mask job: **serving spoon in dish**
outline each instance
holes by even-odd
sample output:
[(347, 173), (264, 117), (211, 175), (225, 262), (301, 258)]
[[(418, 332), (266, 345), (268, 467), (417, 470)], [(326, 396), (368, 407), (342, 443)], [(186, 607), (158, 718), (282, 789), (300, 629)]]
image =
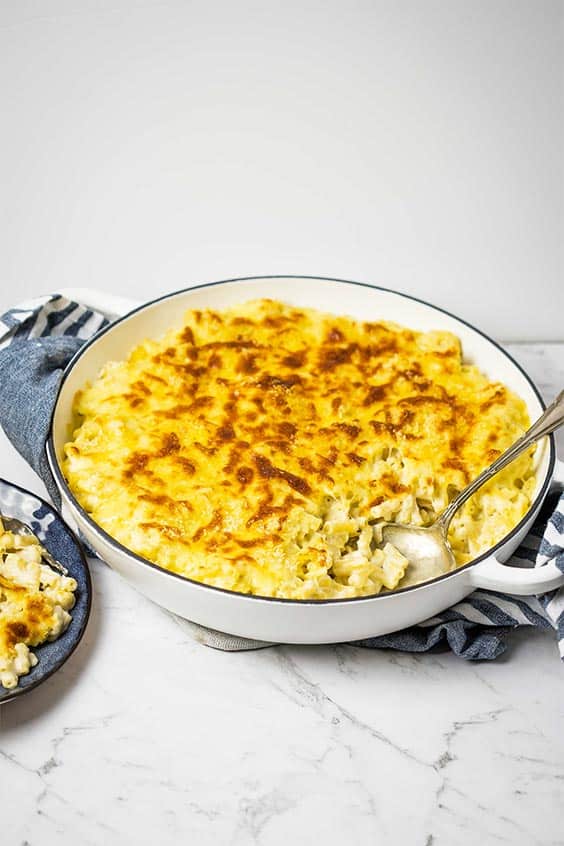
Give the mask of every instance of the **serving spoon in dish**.
[(454, 515), (479, 488), (541, 438), (550, 434), (564, 423), (564, 391), (562, 391), (553, 402), (529, 429), (490, 465), (485, 469), (465, 488), (457, 495), (431, 526), (423, 527), (393, 523), (386, 523), (382, 528), (382, 546), (389, 542), (406, 557), (409, 563), (406, 573), (399, 586), (401, 588), (420, 583), (455, 569), (457, 565), (448, 538), (448, 529)]

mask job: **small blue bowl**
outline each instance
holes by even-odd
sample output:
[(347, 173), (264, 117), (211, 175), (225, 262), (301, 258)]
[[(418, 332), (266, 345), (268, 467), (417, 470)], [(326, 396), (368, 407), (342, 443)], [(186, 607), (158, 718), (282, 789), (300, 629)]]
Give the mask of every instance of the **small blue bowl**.
[(54, 508), (35, 495), (0, 478), (0, 512), (25, 522), (34, 532), (42, 543), (58, 561), (66, 567), (69, 575), (77, 581), (76, 604), (71, 611), (72, 619), (68, 628), (57, 640), (32, 648), (38, 659), (38, 664), (26, 675), (20, 676), (17, 688), (7, 690), (0, 685), (0, 705), (36, 687), (61, 667), (74, 651), (82, 638), (89, 618), (92, 596), (92, 588), (90, 575), (84, 554), (76, 537)]

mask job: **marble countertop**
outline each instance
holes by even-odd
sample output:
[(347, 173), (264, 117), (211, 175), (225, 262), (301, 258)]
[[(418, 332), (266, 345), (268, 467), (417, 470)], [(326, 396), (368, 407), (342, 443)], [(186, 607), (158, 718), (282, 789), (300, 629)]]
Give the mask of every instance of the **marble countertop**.
[[(94, 602), (91, 620), (82, 644), (61, 671), (36, 690), (0, 710), (0, 797), (2, 839), (6, 844), (171, 844), (276, 846), (287, 843), (368, 844), (440, 846), (506, 843), (527, 846), (564, 843), (560, 810), (564, 797), (564, 673), (551, 632), (513, 632), (507, 654), (493, 663), (469, 663), (444, 652), (420, 656), (347, 647), (276, 647), (248, 653), (221, 653), (195, 643), (169, 615), (138, 594), (102, 563), (93, 561)], [(535, 379), (548, 399), (564, 384), (564, 344), (521, 344), (508, 347)], [(3, 475), (40, 493), (42, 485), (2, 439)]]

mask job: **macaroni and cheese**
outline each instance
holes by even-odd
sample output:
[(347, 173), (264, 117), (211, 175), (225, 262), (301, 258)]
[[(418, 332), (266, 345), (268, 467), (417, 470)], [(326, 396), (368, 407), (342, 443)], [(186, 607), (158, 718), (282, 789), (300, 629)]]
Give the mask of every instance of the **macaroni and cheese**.
[[(458, 338), (445, 331), (418, 332), (387, 322), (363, 322), (268, 300), (257, 300), (222, 311), (189, 310), (181, 327), (136, 346), (125, 361), (107, 363), (95, 380), (76, 395), (76, 428), (65, 448), (64, 471), (74, 495), (97, 524), (126, 547), (159, 566), (195, 580), (239, 592), (297, 599), (322, 599), (368, 595), (399, 586), (409, 563), (394, 547), (379, 548), (381, 523), (389, 520), (426, 526), (444, 509), (453, 496), (527, 428), (526, 404), (500, 383), (490, 381), (474, 366), (464, 363)], [(482, 488), (454, 518), (449, 535), (458, 565), (470, 560), (502, 538), (528, 510), (534, 483), (531, 455), (527, 453)]]
[(17, 535), (4, 531), (0, 520), (0, 683), (4, 688), (11, 689), (17, 686), (19, 676), (27, 674), (38, 662), (37, 657), (29, 648), (54, 640), (67, 628), (71, 620), (69, 612), (75, 601), (74, 592), (77, 586), (75, 579), (59, 574), (41, 562), (41, 549), (35, 537)]

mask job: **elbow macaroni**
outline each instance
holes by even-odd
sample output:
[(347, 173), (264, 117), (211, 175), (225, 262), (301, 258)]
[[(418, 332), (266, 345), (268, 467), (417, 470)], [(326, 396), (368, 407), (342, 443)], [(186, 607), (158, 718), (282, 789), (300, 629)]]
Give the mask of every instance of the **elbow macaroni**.
[(57, 638), (65, 631), (71, 620), (70, 610), (75, 602), (74, 593), (78, 585), (74, 579), (58, 574), (42, 562), (39, 544), (34, 537), (16, 535), (9, 532), (0, 532), (0, 683), (4, 688), (11, 689), (17, 686), (19, 676), (27, 674), (38, 662), (36, 655), (29, 648)]
[[(75, 396), (76, 429), (65, 447), (64, 471), (74, 495), (100, 526), (129, 549), (164, 568), (198, 581), (239, 592), (296, 599), (323, 599), (370, 595), (399, 586), (409, 563), (394, 547), (378, 547), (384, 520), (427, 525), (446, 507), (452, 496), (514, 440), (529, 425), (524, 401), (462, 360), (459, 339), (447, 332), (416, 332), (391, 323), (358, 321), (260, 299), (224, 311), (189, 311), (181, 328), (136, 346), (125, 361), (108, 363), (96, 379)], [(453, 520), (450, 537), (458, 565), (467, 562), (496, 542), (518, 522), (530, 504), (534, 480), (531, 453), (512, 464), (474, 496)]]

